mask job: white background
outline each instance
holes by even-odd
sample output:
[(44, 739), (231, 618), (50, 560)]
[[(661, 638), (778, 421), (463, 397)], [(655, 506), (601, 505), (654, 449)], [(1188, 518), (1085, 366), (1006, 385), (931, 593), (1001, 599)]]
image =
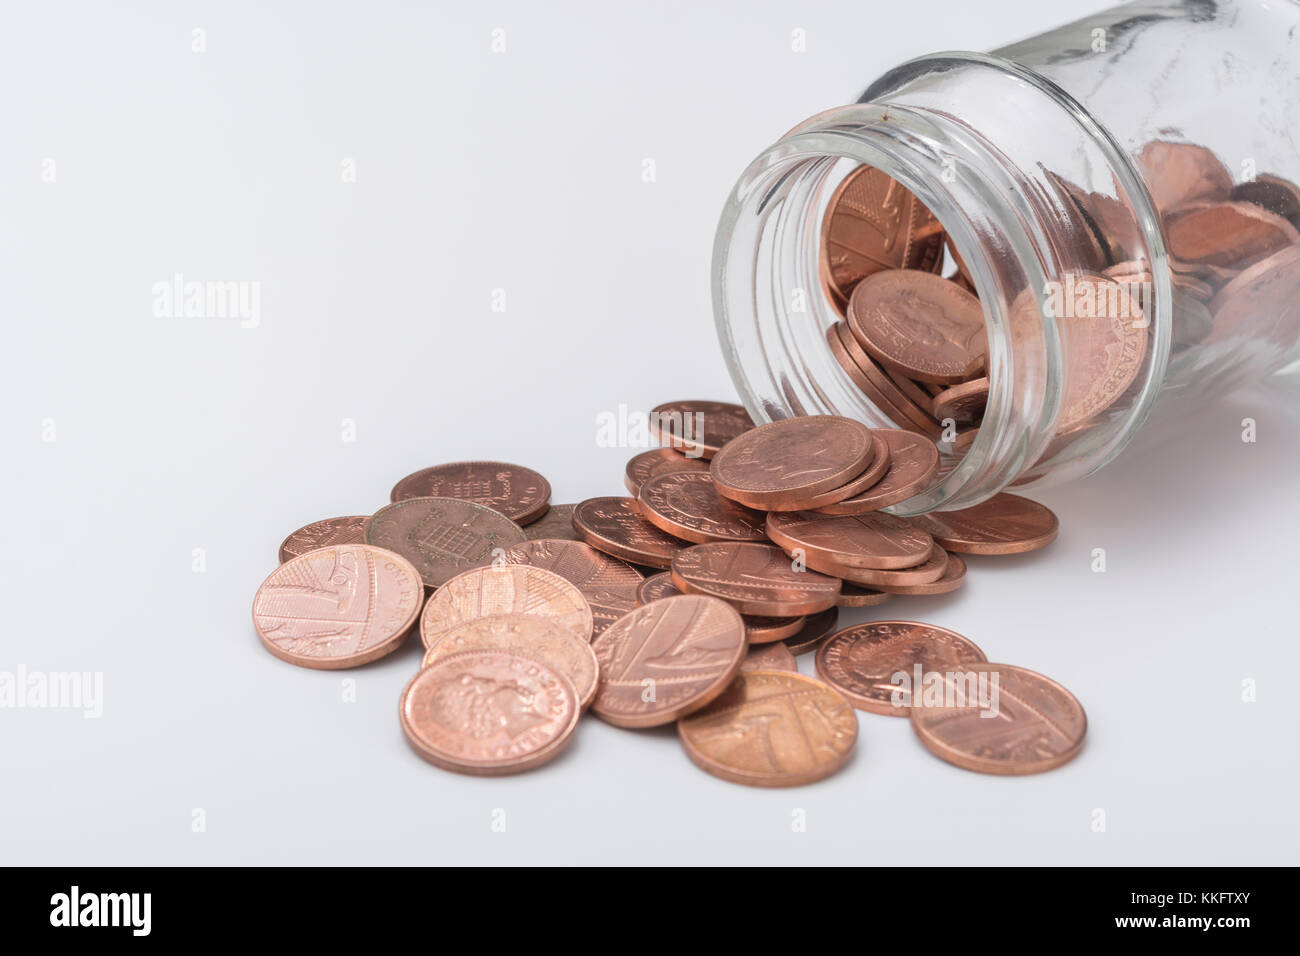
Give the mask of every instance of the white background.
[[(586, 718), (569, 753), (540, 771), (511, 779), (473, 779), (435, 770), (408, 751), (397, 722), (397, 696), (418, 665), (417, 641), (376, 665), (344, 674), (297, 669), (263, 652), (250, 625), (249, 605), (285, 534), (316, 518), (379, 508), (395, 480), (426, 464), (474, 458), (517, 460), (549, 476), (557, 503), (620, 492), (626, 449), (596, 447), (596, 415), (681, 398), (734, 398), (713, 334), (708, 276), (715, 217), (736, 176), (759, 150), (809, 114), (854, 99), (869, 81), (902, 59), (947, 48), (988, 49), (1069, 20), (1084, 9), (1070, 0), (856, 3), (455, 4), (45, 3), (11, 6), (0, 50), (0, 266), (5, 305), (1, 490), (6, 508), (0, 669), (103, 671), (103, 718), (49, 710), (0, 710), (0, 861), (18, 863), (850, 862), (876, 864), (1297, 862), (1295, 542), (1300, 536), (1296, 391), (1255, 391), (1207, 409), (1183, 439), (1132, 452), (1092, 479), (1040, 495), (1062, 516), (1062, 536), (1049, 550), (1021, 558), (973, 560), (966, 588), (949, 598), (895, 600), (876, 615), (915, 617), (962, 631), (996, 659), (1040, 670), (1069, 686), (1089, 710), (1089, 740), (1081, 758), (1051, 774), (1012, 780), (963, 772), (926, 754), (905, 721), (863, 714), (858, 755), (843, 773), (816, 786), (770, 793), (720, 782), (690, 765), (671, 732), (625, 732)], [(260, 282), (262, 322), (154, 317), (152, 286), (174, 276)], [(1258, 419), (1259, 443), (1240, 442), (1244, 416)], [(356, 678), (358, 701), (341, 702), (342, 678)], [(506, 30), (507, 52), (490, 53), (493, 28)], [(1109, 571), (1089, 570), (1096, 547), (1107, 549)], [(791, 52), (793, 29), (807, 30), (807, 53)], [(1245, 678), (1258, 681), (1258, 702), (1241, 701)], [(489, 310), (496, 288), (507, 290), (507, 312)], [(193, 28), (206, 30), (207, 52), (193, 53)], [(794, 810), (806, 810), (807, 833), (792, 832)], [(655, 160), (657, 182), (642, 182), (643, 159)], [(194, 809), (206, 812), (207, 832), (191, 832)], [(356, 442), (341, 441), (344, 418), (356, 421)], [(193, 549), (206, 552), (206, 573), (192, 572)], [(505, 833), (490, 830), (495, 809), (505, 810)]]

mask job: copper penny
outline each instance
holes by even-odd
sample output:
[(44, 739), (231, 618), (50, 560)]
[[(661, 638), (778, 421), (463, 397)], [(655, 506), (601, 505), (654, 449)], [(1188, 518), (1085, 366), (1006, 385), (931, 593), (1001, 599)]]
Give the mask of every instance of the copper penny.
[(489, 564), (497, 552), (525, 540), (523, 530), (511, 520), (493, 509), (460, 499), (444, 497), (418, 497), (388, 505), (376, 512), (367, 528), (367, 543), (394, 551), (410, 560), (419, 571), (426, 586), (435, 588), (463, 571)]
[(801, 785), (825, 778), (843, 767), (851, 757), (857, 741), (858, 723), (854, 711), (841, 695), (818, 680), (785, 671), (754, 671), (741, 673), (724, 693), (708, 707), (678, 723), (679, 737), (689, 758), (704, 771), (734, 783), (771, 787)]
[(798, 666), (794, 654), (782, 643), (774, 643), (755, 647), (751, 647), (741, 665), (740, 672), (745, 672), (757, 670), (769, 670), (798, 672)]
[(424, 594), (417, 570), (406, 559), (389, 551), (361, 544), (329, 546), (288, 559), (268, 576), (258, 590), (253, 603), (253, 624), (264, 647), (276, 657), (297, 665), (319, 669), (339, 669), (362, 665), (395, 651), (410, 632)]
[(905, 430), (897, 429), (878, 429), (874, 431), (888, 443), (890, 451), (890, 468), (882, 479), (866, 491), (837, 503), (816, 509), (820, 514), (864, 514), (907, 500), (927, 488), (936, 475), (939, 467), (939, 453), (932, 441)]
[[(988, 661), (982, 650), (963, 636), (942, 627), (910, 621), (874, 621), (851, 626), (834, 634), (818, 649), (815, 664), (818, 675), (843, 695), (858, 709), (891, 716), (907, 717), (911, 708), (912, 692), (923, 693), (928, 681), (938, 682), (940, 673), (959, 671), (966, 665)], [(935, 676), (929, 679), (923, 676), (933, 672)]]
[(1057, 312), (1067, 363), (1066, 383), (1057, 420), (1057, 433), (1069, 431), (1109, 408), (1134, 382), (1145, 358), (1148, 335), (1141, 307), (1120, 284), (1101, 276), (1072, 274), (1065, 277), (1061, 290), (1065, 313)]
[(1288, 246), (1300, 244), (1300, 233), (1288, 220), (1255, 204), (1246, 202), (1219, 202), (1194, 206), (1171, 216), (1166, 225), (1170, 255), (1185, 264), (1217, 270), (1238, 270), (1255, 261)]
[(469, 571), (450, 579), (429, 598), (420, 617), (420, 634), (426, 648), (434, 646), (446, 635), (470, 621), (491, 616), (541, 616), (552, 620), (579, 640), (590, 641), (594, 619), (586, 600), (576, 586), (553, 572), (540, 568), (502, 564)]
[(421, 757), (444, 769), (475, 775), (502, 775), (534, 768), (556, 757), (570, 742), (581, 711), (573, 684), (561, 673), (533, 659), (507, 653), (482, 651), (450, 655), (421, 670), (405, 689), (400, 702), (401, 725), (409, 743)]
[(644, 579), (637, 588), (637, 598), (638, 604), (644, 604), (667, 597), (680, 596), (683, 592), (672, 583), (672, 578), (670, 572), (661, 572)]
[(788, 553), (801, 552), (805, 558), (819, 559), (859, 568), (910, 568), (925, 562), (934, 546), (931, 536), (906, 519), (883, 513), (875, 512), (859, 515), (834, 516), (805, 512), (769, 514), (766, 527), (772, 541)]
[(877, 409), (900, 427), (937, 437), (942, 430), (930, 413), (930, 400), (918, 405), (897, 385), (894, 377), (864, 350), (845, 323), (836, 323), (827, 332), (827, 341), (838, 362), (854, 383)]
[(722, 402), (690, 400), (662, 404), (653, 409), (650, 416), (650, 429), (662, 443), (685, 454), (689, 457), (711, 459), (722, 446), (752, 427), (754, 423), (746, 410), (740, 405)]
[(837, 577), (852, 584), (890, 591), (896, 593), (898, 587), (929, 585), (939, 581), (946, 572), (950, 559), (949, 553), (936, 545), (924, 562), (915, 566), (901, 569), (874, 569), (855, 567), (839, 564), (819, 557), (810, 561), (809, 566), (822, 573)]
[(840, 586), (839, 580), (811, 571), (795, 571), (790, 560), (780, 549), (770, 545), (728, 542), (696, 545), (679, 552), (672, 561), (671, 571), (673, 583), (686, 594), (702, 594), (726, 600), (744, 614), (781, 617), (813, 614), (835, 606)]
[(767, 541), (764, 529), (765, 514), (720, 496), (709, 472), (675, 472), (650, 478), (642, 484), (637, 500), (638, 511), (646, 520), (675, 537), (695, 543), (718, 541)]
[(839, 620), (839, 609), (835, 607), (808, 617), (806, 623), (799, 633), (784, 641), (785, 646), (794, 654), (799, 655), (815, 649), (830, 634), (835, 630)]
[[(1082, 750), (1087, 724), (1085, 712), (1077, 699), (1060, 684), (1030, 670), (1006, 664), (984, 663), (965, 665), (965, 673), (945, 678), (931, 700), (930, 689), (923, 689), (919, 703), (911, 708), (912, 727), (924, 746), (937, 757), (962, 768), (983, 773), (1014, 775), (1044, 772), (1065, 764)], [(975, 694), (969, 693), (972, 676), (978, 681)], [(981, 695), (988, 704), (981, 707)]]
[(1213, 343), (1239, 336), (1254, 337), (1289, 349), (1300, 336), (1300, 247), (1290, 247), (1247, 268), (1221, 289), (1210, 304), (1214, 326), (1206, 342)]
[(941, 575), (932, 581), (918, 583), (914, 581), (902, 583), (894, 582), (883, 582), (873, 586), (877, 588), (884, 589), (886, 593), (917, 596), (930, 596), (948, 593), (960, 588), (968, 571), (966, 563), (959, 554), (946, 552), (936, 546), (936, 553), (942, 552), (947, 556)]
[[(747, 639), (751, 645), (776, 642), (799, 632), (805, 624), (806, 617), (779, 617), (742, 615)], [(670, 573), (664, 572), (645, 579), (637, 589), (638, 604), (645, 604), (668, 597), (679, 596), (684, 593), (673, 584)]]
[(279, 559), (282, 563), (292, 558), (324, 547), (365, 543), (365, 529), (371, 517), (367, 515), (330, 518), (311, 523), (295, 531), (282, 542), (279, 549)]
[(1293, 182), (1271, 174), (1261, 173), (1253, 180), (1238, 184), (1233, 188), (1232, 199), (1251, 202), (1296, 224), (1300, 219), (1300, 186)]
[(1221, 161), (1206, 147), (1195, 144), (1155, 140), (1147, 143), (1135, 158), (1145, 173), (1145, 179), (1158, 213), (1163, 216), (1175, 209), (1191, 202), (1205, 200), (1219, 201), (1229, 199), (1233, 186), (1232, 175)]
[(989, 389), (989, 380), (985, 376), (948, 388), (933, 397), (931, 407), (934, 417), (941, 422), (946, 419), (952, 419), (954, 423), (968, 424), (978, 421), (982, 416), (988, 399)]
[(599, 670), (596, 657), (589, 642), (578, 637), (551, 618), (529, 614), (516, 614), (478, 618), (451, 629), (424, 653), (423, 666), (430, 667), (443, 658), (459, 653), (488, 651), (505, 653), (538, 661), (556, 672), (564, 674), (573, 685), (581, 708), (588, 706), (596, 694)]
[(654, 448), (636, 455), (627, 464), (625, 470), (625, 485), (632, 496), (637, 497), (642, 483), (658, 475), (678, 472), (694, 472), (707, 473), (709, 469), (709, 460), (698, 457), (689, 457), (673, 448)]
[(915, 380), (944, 384), (957, 384), (983, 369), (988, 346), (983, 311), (978, 299), (959, 286), (931, 273), (907, 269), (873, 274), (858, 285), (849, 304), (848, 323), (852, 333), (864, 350), (881, 364)]
[(686, 547), (686, 543), (654, 526), (638, 513), (635, 499), (624, 497), (598, 497), (583, 501), (574, 510), (573, 525), (581, 539), (598, 550), (633, 564), (662, 569), (669, 568), (674, 554)]
[(860, 586), (843, 580), (840, 597), (837, 601), (837, 607), (843, 608), (876, 606), (890, 600), (891, 594), (874, 588)]
[(779, 420), (752, 429), (729, 444), (712, 462), (710, 472), (719, 493), (754, 508), (769, 510), (797, 510), (822, 493), (842, 488), (870, 467), (874, 448), (871, 430), (858, 421), (836, 416), (804, 416)]
[(702, 596), (686, 595), (658, 600), (638, 608), (618, 620), (592, 643), (600, 666), (600, 683), (591, 709), (598, 717), (618, 726), (636, 728), (664, 725), (703, 707), (722, 692), (738, 671), (747, 647), (741, 616), (725, 602)]
[(932, 535), (937, 544), (948, 551), (969, 554), (1000, 555), (1026, 552), (1042, 548), (1055, 539), (1060, 525), (1056, 515), (1043, 504), (1015, 495), (1002, 493), (978, 505), (965, 509), (914, 516), (911, 520)]
[(820, 270), (824, 287), (838, 309), (844, 309), (855, 286), (865, 277), (878, 271), (904, 268), (933, 271), (941, 267), (944, 235), (936, 218), (913, 194), (890, 176), (872, 167), (864, 166), (852, 172), (839, 185), (830, 199), (822, 225)]
[(575, 504), (550, 505), (545, 515), (527, 525), (523, 530), (528, 540), (553, 539), (579, 540), (573, 526), (572, 519)]
[(434, 497), (453, 498), (473, 502), (495, 510), (521, 525), (525, 525), (542, 517), (549, 507), (551, 488), (546, 479), (536, 471), (517, 465), (499, 462), (474, 461), (444, 464), (417, 471), (398, 482), (391, 491), (391, 501), (398, 502), (417, 497)]
[(552, 539), (526, 542), (506, 550), (504, 560), (508, 565), (524, 564), (546, 569), (561, 576), (579, 589), (591, 609), (594, 624), (592, 633), (597, 635), (637, 605), (637, 589), (643, 580), (642, 574), (626, 563), (597, 550), (582, 542)]

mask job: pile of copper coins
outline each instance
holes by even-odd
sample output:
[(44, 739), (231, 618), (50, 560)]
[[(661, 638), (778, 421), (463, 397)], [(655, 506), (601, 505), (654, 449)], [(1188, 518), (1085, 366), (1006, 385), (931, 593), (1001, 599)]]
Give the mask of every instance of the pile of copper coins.
[[(1081, 750), (1087, 723), (1080, 703), (1055, 681), (1013, 665), (991, 664), (980, 647), (953, 631), (913, 621), (879, 619), (836, 630), (840, 609), (876, 606), (897, 596), (942, 594), (963, 585), (967, 555), (1015, 554), (1043, 547), (1055, 538), (1059, 522), (1043, 505), (1006, 493), (970, 509), (903, 519), (879, 510), (907, 498), (933, 478), (939, 461), (933, 444), (906, 430), (872, 429), (847, 417), (819, 416), (785, 419), (756, 427), (740, 405), (691, 401), (659, 406), (650, 417), (662, 446), (633, 456), (624, 475), (629, 494), (551, 506), (547, 479), (526, 467), (496, 462), (453, 463), (424, 469), (397, 482), (388, 505), (371, 515), (325, 519), (292, 533), (280, 548), (281, 565), (262, 584), (253, 603), (253, 625), (268, 652), (299, 666), (332, 669), (359, 666), (393, 652), (417, 629), (425, 647), (422, 666), (400, 698), (400, 724), (417, 754), (444, 769), (488, 776), (538, 767), (566, 748), (584, 711), (618, 727), (637, 729), (676, 724), (681, 745), (693, 763), (722, 779), (757, 786), (801, 785), (826, 777), (850, 761), (858, 736), (857, 710), (907, 718), (929, 752), (966, 769), (999, 774), (1035, 773), (1062, 765)], [(794, 655), (815, 651), (818, 680), (798, 673)]]

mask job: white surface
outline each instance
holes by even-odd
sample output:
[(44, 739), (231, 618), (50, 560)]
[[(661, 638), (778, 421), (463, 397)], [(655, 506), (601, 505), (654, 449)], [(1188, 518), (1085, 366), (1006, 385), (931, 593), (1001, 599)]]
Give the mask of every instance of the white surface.
[[(312, 519), (378, 508), (396, 479), (429, 463), (481, 457), (520, 461), (549, 476), (557, 503), (619, 492), (628, 449), (596, 447), (596, 415), (677, 398), (734, 396), (714, 339), (707, 274), (716, 214), (735, 177), (757, 151), (808, 114), (853, 99), (867, 82), (903, 58), (946, 48), (986, 49), (1068, 20), (1082, 9), (1071, 0), (607, 5), (495, 4), (481, 14), (464, 5), (24, 4), (4, 32), (0, 217), (5, 305), (2, 493), (8, 511), (0, 669), (103, 671), (104, 716), (93, 721), (65, 711), (0, 710), (0, 860), (17, 863), (855, 862), (877, 864), (1297, 862), (1295, 550), (1298, 396), (1245, 395), (1205, 412), (1192, 439), (1124, 458), (1092, 480), (1041, 495), (1063, 518), (1060, 541), (1034, 557), (973, 560), (968, 587), (948, 599), (901, 599), (879, 610), (956, 628), (998, 659), (1043, 671), (1073, 689), (1089, 711), (1089, 744), (1080, 759), (1051, 774), (1015, 780), (966, 773), (928, 756), (904, 721), (863, 714), (857, 758), (844, 773), (818, 786), (772, 793), (726, 784), (693, 768), (669, 731), (636, 734), (585, 719), (570, 753), (541, 772), (481, 781), (438, 771), (409, 753), (396, 720), (397, 696), (419, 661), (414, 644), (376, 665), (343, 674), (295, 669), (262, 651), (249, 623), (249, 605), (283, 535)], [(261, 282), (262, 323), (153, 317), (152, 286), (178, 272), (192, 279)], [(1259, 443), (1240, 443), (1242, 417), (1259, 419)], [(792, 29), (806, 28), (808, 53), (791, 53)], [(341, 703), (341, 679), (356, 678), (357, 703)], [(1258, 680), (1258, 702), (1241, 702), (1242, 679)], [(494, 27), (506, 29), (507, 53), (489, 52)], [(1107, 549), (1109, 571), (1089, 570), (1095, 547)], [(206, 29), (207, 53), (191, 52), (194, 27)], [(489, 310), (494, 288), (508, 293), (504, 315)], [(191, 572), (193, 548), (206, 550), (207, 573)], [(357, 441), (341, 442), (342, 419), (356, 420)], [(358, 181), (341, 183), (341, 162), (352, 157)], [(641, 181), (645, 157), (656, 160), (657, 183)], [(191, 832), (193, 809), (206, 811), (207, 832)], [(1091, 832), (1094, 808), (1105, 809), (1107, 832)], [(794, 809), (806, 810), (807, 833), (792, 832)], [(55, 159), (56, 183), (41, 182), (44, 159)], [(41, 442), (44, 419), (54, 419), (58, 440)]]

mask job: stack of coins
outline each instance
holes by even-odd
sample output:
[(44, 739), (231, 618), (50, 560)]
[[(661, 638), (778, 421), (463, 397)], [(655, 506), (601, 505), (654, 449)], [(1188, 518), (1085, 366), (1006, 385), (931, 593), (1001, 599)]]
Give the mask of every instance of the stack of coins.
[[(741, 407), (712, 401), (661, 405), (652, 420), (665, 447), (635, 455), (623, 476), (633, 497), (600, 497), (569, 505), (550, 505), (550, 483), (529, 468), (501, 462), (455, 463), (424, 469), (396, 483), (389, 504), (370, 515), (327, 519), (293, 532), (280, 547), (281, 564), (258, 589), (253, 608), (254, 627), (267, 651), (298, 666), (335, 669), (362, 665), (392, 652), (417, 628), (425, 648), (421, 668), (400, 698), (400, 724), (417, 754), (443, 769), (482, 775), (510, 774), (540, 766), (566, 749), (585, 710), (611, 725), (636, 729), (676, 723), (681, 745), (692, 762), (722, 779), (757, 786), (787, 786), (819, 780), (847, 764), (859, 735), (855, 709), (908, 717), (927, 750), (959, 766), (990, 773), (1031, 773), (1061, 765), (1080, 750), (1086, 722), (1077, 701), (1056, 683), (1022, 668), (991, 664), (974, 644), (944, 629), (909, 621), (869, 622), (836, 631), (840, 609), (877, 605), (896, 595), (948, 593), (961, 585), (967, 573), (962, 554), (1012, 554), (1043, 547), (1056, 536), (1057, 518), (1040, 504), (1003, 494), (975, 508), (905, 520), (878, 510), (912, 495), (938, 467), (933, 445), (904, 430), (875, 429), (829, 415), (754, 425)], [(799, 674), (795, 655), (815, 651), (819, 679)], [(1013, 685), (999, 698), (1000, 680)]]

